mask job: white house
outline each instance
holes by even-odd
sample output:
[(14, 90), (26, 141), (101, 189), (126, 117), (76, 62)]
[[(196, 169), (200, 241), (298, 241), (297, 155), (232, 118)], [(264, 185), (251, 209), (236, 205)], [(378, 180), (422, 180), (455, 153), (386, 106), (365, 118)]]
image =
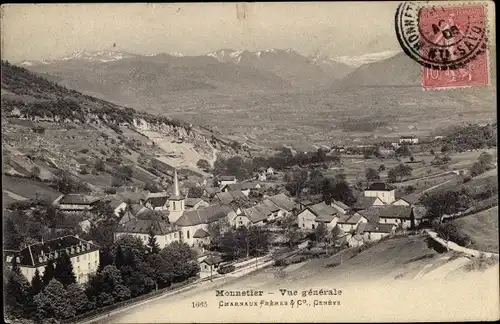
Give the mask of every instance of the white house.
[(108, 203), (112, 210), (113, 210), (113, 214), (118, 217), (118, 215), (119, 217), (121, 212), (125, 211), (126, 207), (127, 207), (127, 203), (120, 200), (113, 199)]
[(413, 211), (413, 207), (409, 206), (392, 205), (381, 209), (379, 215), (379, 224), (393, 224), (400, 228), (404, 229), (413, 228), (419, 225), (421, 220), (421, 217), (416, 217)]
[(40, 275), (43, 276), (45, 267), (49, 260), (55, 261), (61, 253), (67, 253), (70, 257), (74, 272), (78, 283), (83, 284), (88, 281), (89, 276), (97, 271), (99, 264), (99, 247), (91, 242), (80, 239), (76, 236), (66, 236), (51, 240), (32, 244), (25, 248), (18, 251), (4, 251), (4, 260), (7, 265), (12, 265), (14, 257), (22, 273), (30, 283), (37, 269)]
[(219, 188), (223, 188), (225, 186), (229, 184), (233, 184), (237, 183), (237, 180), (235, 176), (221, 176), (219, 177), (218, 178), (219, 184)]
[(344, 203), (340, 201), (332, 200), (331, 204), (330, 205), (336, 209), (339, 212), (343, 214), (344, 214), (348, 213), (351, 209), (351, 207), (350, 207)]
[(419, 141), (417, 137), (413, 136), (401, 136), (399, 140), (399, 144), (409, 144), (411, 145), (418, 144)]
[(338, 219), (338, 214), (336, 209), (323, 202), (317, 204), (308, 206), (297, 215), (297, 222), (300, 229), (306, 229), (313, 230), (317, 227), (316, 218), (319, 217), (320, 222), (324, 222), (332, 229), (336, 224), (336, 219)]
[(400, 198), (394, 201), (392, 205), (403, 206), (413, 206), (418, 204), (419, 203), (419, 199), (421, 195), (418, 193), (414, 193), (407, 195)]
[(161, 219), (144, 219), (136, 218), (118, 226), (119, 227), (115, 230), (114, 237), (115, 241), (122, 236), (129, 235), (141, 239), (146, 246), (148, 242), (151, 230), (152, 231), (161, 250), (172, 242), (180, 241), (180, 232), (178, 228)]
[(370, 185), (366, 190), (365, 188), (364, 195), (366, 197), (377, 197), (381, 200), (386, 204), (390, 204), (395, 201), (395, 187), (386, 183), (379, 182), (375, 182)]
[(368, 220), (360, 214), (356, 212), (357, 213), (351, 214), (353, 215), (347, 214), (343, 215), (337, 220), (337, 224), (341, 230), (342, 229), (345, 232), (355, 231), (359, 225), (359, 224), (368, 222)]
[(243, 226), (249, 227), (250, 226), (261, 226), (267, 223), (273, 214), (269, 207), (262, 203), (261, 203), (249, 208), (243, 209), (239, 215), (235, 215), (229, 219), (230, 225), (237, 228)]
[(363, 228), (363, 239), (366, 241), (375, 241), (379, 240), (384, 237), (394, 233), (396, 226), (393, 224), (366, 223), (364, 223), (359, 226)]
[(62, 195), (57, 198), (53, 203), (53, 205), (63, 212), (77, 212), (88, 211), (92, 210), (101, 199), (100, 197), (95, 197), (87, 195), (81, 194), (65, 194), (67, 195)]
[(247, 196), (249, 195), (250, 191), (259, 189), (262, 186), (258, 183), (256, 182), (252, 182), (246, 181), (245, 182), (241, 182), (230, 184), (225, 185), (220, 187), (222, 192), (229, 192), (240, 191)]
[(358, 198), (356, 202), (353, 206), (352, 210), (357, 211), (368, 209), (374, 207), (382, 207), (387, 205), (378, 197), (363, 197), (363, 196)]

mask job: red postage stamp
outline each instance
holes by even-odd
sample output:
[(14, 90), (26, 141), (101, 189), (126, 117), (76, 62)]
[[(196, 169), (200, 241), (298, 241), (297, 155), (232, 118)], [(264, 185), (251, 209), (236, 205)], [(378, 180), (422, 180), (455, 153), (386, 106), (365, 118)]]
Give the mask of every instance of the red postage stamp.
[(487, 23), (486, 6), (479, 4), (468, 4), (448, 6), (438, 6), (420, 5), (413, 3), (404, 3), (399, 7), (396, 17), (396, 29), (398, 40), (406, 54), (421, 64), (422, 85), (424, 89), (433, 89), (484, 86), (489, 84), (489, 67), (487, 53)]

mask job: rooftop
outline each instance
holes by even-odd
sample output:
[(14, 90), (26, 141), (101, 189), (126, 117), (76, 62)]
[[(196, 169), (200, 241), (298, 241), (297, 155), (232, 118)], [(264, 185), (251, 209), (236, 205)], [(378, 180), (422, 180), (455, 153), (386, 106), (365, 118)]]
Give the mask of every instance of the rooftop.
[(294, 210), (296, 205), (294, 201), (284, 193), (281, 193), (267, 198), (271, 201), (282, 210), (290, 211)]
[(82, 205), (90, 205), (95, 203), (101, 200), (101, 198), (100, 197), (96, 197), (83, 194), (66, 194), (60, 199), (58, 203), (61, 204)]
[(363, 210), (363, 209), (367, 209), (373, 206), (376, 200), (380, 198), (374, 197), (368, 197), (362, 196), (360, 197), (359, 197), (355, 204), (353, 206), (354, 209)]
[(228, 216), (226, 215), (232, 211), (231, 207), (220, 205), (213, 205), (201, 208), (195, 210), (185, 211), (181, 217), (175, 222), (176, 225), (181, 226), (191, 226), (201, 224), (206, 224), (214, 222), (222, 218)]
[(130, 233), (149, 234), (151, 229), (155, 235), (163, 235), (177, 231), (177, 229), (166, 221), (162, 220), (144, 219), (140, 219), (136, 218), (129, 221), (121, 225), (117, 228), (116, 232), (121, 233)]
[(194, 233), (193, 238), (201, 238), (210, 237), (210, 234), (205, 230), (201, 228), (200, 228)]
[(307, 207), (314, 215), (318, 217), (322, 215), (333, 215), (337, 214), (337, 210), (332, 207), (328, 205), (325, 202), (321, 202), (314, 205), (309, 206)]
[(380, 191), (391, 191), (396, 189), (395, 187), (389, 184), (381, 182), (374, 182), (376, 183), (372, 183), (366, 190)]
[(234, 176), (220, 176), (218, 177), (219, 181), (235, 181), (236, 179), (236, 177)]
[(5, 262), (11, 263), (12, 257), (19, 257), (19, 265), (24, 266), (37, 267), (42, 266), (47, 263), (49, 259), (55, 260), (60, 253), (65, 252), (69, 253), (71, 257), (85, 254), (99, 250), (99, 246), (87, 241), (78, 238), (74, 236), (66, 236), (43, 242), (38, 242), (18, 251), (4, 251)]
[(404, 206), (392, 205), (381, 209), (379, 216), (381, 218), (388, 218), (407, 219), (411, 219), (412, 213), (412, 208), (409, 206)]
[(393, 224), (389, 224), (371, 223), (366, 223), (366, 224), (364, 228), (364, 232), (368, 232), (387, 233), (391, 233), (395, 225)]

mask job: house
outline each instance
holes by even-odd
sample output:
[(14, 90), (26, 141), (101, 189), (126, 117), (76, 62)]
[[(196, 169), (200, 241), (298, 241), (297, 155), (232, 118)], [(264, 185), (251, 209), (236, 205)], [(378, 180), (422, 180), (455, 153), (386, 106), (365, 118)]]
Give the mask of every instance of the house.
[(344, 203), (340, 201), (332, 200), (330, 205), (336, 209), (339, 212), (343, 214), (347, 214), (351, 209), (351, 207), (350, 207)]
[(264, 201), (268, 201), (268, 200), (273, 204), (279, 208), (278, 213), (275, 218), (279, 218), (290, 215), (297, 207), (296, 203), (289, 197), (285, 194), (281, 193), (279, 194), (267, 197)]
[(78, 283), (83, 284), (88, 281), (89, 276), (97, 271), (99, 263), (99, 247), (90, 241), (86, 241), (81, 239), (76, 236), (66, 236), (51, 240), (32, 244), (18, 251), (4, 251), (4, 263), (11, 266), (13, 258), (16, 258), (16, 262), (19, 266), (22, 274), (31, 282), (37, 268), (40, 276), (43, 276), (45, 267), (49, 260), (56, 260), (61, 253), (67, 253), (70, 257), (74, 272)]
[(235, 176), (221, 176), (219, 177), (218, 178), (219, 184), (219, 188), (223, 188), (224, 186), (228, 184), (232, 184), (237, 183), (237, 180)]
[(256, 182), (252, 182), (247, 181), (243, 182), (240, 182), (232, 184), (228, 184), (220, 188), (222, 192), (227, 192), (240, 191), (247, 196), (248, 196), (251, 190), (256, 190), (260, 188), (261, 188), (260, 184)]
[(230, 225), (237, 228), (243, 226), (249, 227), (250, 226), (261, 226), (267, 223), (270, 218), (272, 218), (273, 213), (266, 204), (261, 203), (252, 207), (243, 209), (240, 215), (236, 215), (230, 219)]
[(211, 204), (217, 204), (228, 205), (232, 203), (234, 201), (240, 199), (244, 200), (248, 200), (247, 196), (241, 191), (239, 190), (234, 190), (236, 191), (227, 192), (223, 192), (217, 193), (214, 197), (211, 202)]
[(366, 241), (375, 241), (379, 240), (384, 237), (394, 233), (396, 226), (393, 224), (388, 224), (372, 223), (364, 223), (360, 225), (360, 226), (363, 231), (363, 239)]
[(373, 182), (366, 190), (365, 188), (364, 195), (366, 197), (377, 197), (381, 200), (386, 204), (390, 204), (395, 201), (395, 187), (389, 184), (381, 182)]
[(63, 212), (76, 212), (89, 211), (93, 209), (101, 200), (101, 198), (97, 197), (90, 196), (82, 194), (65, 194), (67, 195), (62, 195), (57, 198), (53, 203), (53, 205)]
[(266, 170), (266, 174), (269, 175), (274, 175), (275, 173), (275, 172), (274, 168), (270, 167), (269, 166)]
[(115, 195), (117, 200), (126, 202), (128, 204), (144, 204), (146, 197), (147, 199), (147, 194), (143, 192), (134, 192), (127, 191), (119, 193)]
[(265, 172), (261, 171), (257, 171), (256, 174), (255, 179), (258, 181), (267, 181), (267, 176)]
[(221, 192), (221, 189), (218, 187), (205, 187), (203, 190), (203, 196), (207, 198), (212, 199), (215, 195), (216, 194)]
[(319, 220), (327, 225), (332, 229), (336, 224), (336, 219), (338, 219), (338, 214), (336, 209), (323, 202), (317, 204), (308, 206), (297, 215), (297, 220), (299, 228), (304, 229), (310, 229), (314, 230), (318, 224), (316, 222), (316, 218), (320, 216)]
[(382, 206), (372, 206), (374, 207), (369, 207), (369, 208), (357, 211), (357, 213), (358, 213), (370, 222), (373, 223), (378, 223), (380, 218), (379, 215), (383, 208)]
[(413, 136), (401, 136), (399, 140), (399, 144), (409, 144), (411, 145), (418, 144), (419, 141), (417, 137)]
[(380, 198), (376, 197), (359, 197), (355, 204), (353, 205), (352, 210), (357, 211), (367, 209), (372, 207), (379, 206), (377, 207), (385, 206), (385, 204)]
[(393, 202), (393, 205), (402, 206), (414, 206), (418, 204), (420, 199), (421, 193), (411, 193), (411, 194), (404, 196), (398, 199)]
[(205, 207), (209, 206), (209, 203), (204, 200), (200, 198), (186, 198), (185, 201), (185, 206), (186, 210), (188, 210), (197, 209), (201, 207)]
[(379, 223), (384, 224), (393, 224), (400, 228), (406, 229), (409, 228), (413, 228), (421, 223), (421, 218), (416, 219), (413, 210), (412, 206), (404, 206), (392, 205), (381, 209), (379, 216)]
[(195, 243), (199, 243), (199, 239), (193, 236), (200, 228), (209, 233), (209, 224), (210, 224), (224, 218), (230, 219), (234, 218), (236, 214), (234, 210), (228, 206), (222, 205), (211, 205), (209, 206), (187, 211), (184, 211), (178, 220), (176, 220), (174, 224), (179, 228), (181, 236), (181, 241), (191, 246), (195, 246)]
[(137, 218), (141, 218), (140, 215), (148, 213), (152, 210), (140, 204), (135, 204), (128, 206), (128, 207), (125, 211), (124, 215), (120, 218), (119, 224), (123, 224), (129, 221)]
[(337, 226), (345, 232), (348, 232), (355, 231), (359, 225), (359, 224), (368, 222), (368, 220), (360, 214), (356, 212), (353, 214), (347, 214), (341, 215), (337, 221)]
[(301, 211), (314, 204), (311, 200), (305, 199), (298, 201), (298, 207), (300, 211)]
[(160, 192), (158, 193), (150, 193), (146, 199), (145, 198), (144, 206), (145, 206), (153, 210), (168, 210), (169, 208), (168, 202), (169, 198), (167, 193), (165, 192)]
[(118, 217), (119, 217), (121, 212), (125, 211), (126, 207), (127, 207), (127, 203), (123, 201), (117, 199), (113, 199), (109, 201), (108, 204), (111, 208), (113, 210), (113, 214)]
[(221, 263), (222, 263), (222, 259), (219, 255), (211, 253), (203, 258), (198, 262), (200, 266), (200, 278), (203, 278), (210, 277), (217, 274), (217, 270)]
[(169, 244), (176, 241), (180, 241), (180, 234), (178, 229), (164, 220), (153, 217), (145, 218), (136, 218), (118, 226), (118, 227), (115, 231), (114, 236), (115, 242), (120, 236), (129, 235), (141, 239), (146, 246), (151, 232), (154, 235), (161, 250), (162, 249)]

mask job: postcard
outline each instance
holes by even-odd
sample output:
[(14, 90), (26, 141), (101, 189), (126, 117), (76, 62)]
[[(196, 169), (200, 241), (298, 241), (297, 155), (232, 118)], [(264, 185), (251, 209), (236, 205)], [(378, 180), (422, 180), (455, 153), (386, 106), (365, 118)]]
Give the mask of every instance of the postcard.
[(4, 285), (4, 321), (11, 323), (210, 323), (498, 321), (500, 310), (499, 273), (495, 6), (492, 1), (350, 2), (140, 3), (6, 4), (1, 7), (2, 198)]

